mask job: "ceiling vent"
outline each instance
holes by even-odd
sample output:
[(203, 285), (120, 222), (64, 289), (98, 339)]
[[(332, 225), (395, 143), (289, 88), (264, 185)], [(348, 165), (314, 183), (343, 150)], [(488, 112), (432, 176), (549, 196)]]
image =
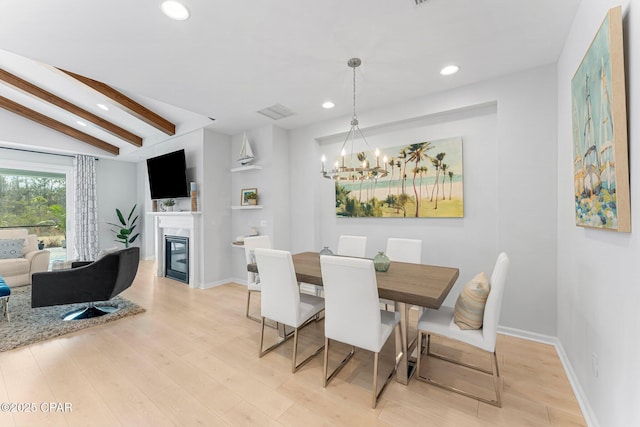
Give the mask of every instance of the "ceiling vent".
[(256, 112), (274, 120), (278, 120), (283, 118), (288, 117), (294, 114), (291, 110), (284, 106), (280, 104), (275, 105), (271, 106), (258, 111)]

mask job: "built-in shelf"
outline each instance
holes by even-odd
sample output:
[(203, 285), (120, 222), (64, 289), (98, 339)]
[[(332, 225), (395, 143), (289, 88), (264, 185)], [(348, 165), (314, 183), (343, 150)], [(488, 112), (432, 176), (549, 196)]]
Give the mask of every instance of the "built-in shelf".
[(231, 209), (234, 210), (243, 210), (262, 209), (263, 207), (263, 205), (249, 205), (245, 206), (231, 206)]
[(232, 173), (241, 172), (246, 172), (253, 171), (262, 170), (262, 166), (256, 165), (246, 165), (248, 166), (243, 166), (235, 168), (233, 168), (230, 170)]

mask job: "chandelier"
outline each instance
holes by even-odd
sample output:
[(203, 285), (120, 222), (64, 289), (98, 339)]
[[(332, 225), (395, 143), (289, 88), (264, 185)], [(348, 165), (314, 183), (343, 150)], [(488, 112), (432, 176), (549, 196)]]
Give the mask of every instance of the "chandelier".
[[(360, 58), (351, 58), (346, 64), (353, 69), (353, 115), (350, 124), (350, 128), (343, 143), (338, 157), (330, 170), (326, 170), (326, 157), (323, 155), (321, 160), (322, 164), (321, 174), (328, 179), (357, 181), (355, 180), (377, 179), (386, 176), (388, 173), (386, 169), (387, 159), (385, 155), (382, 160), (383, 167), (380, 166), (380, 150), (372, 150), (363, 133), (360, 128), (356, 112), (356, 68), (362, 64)], [(356, 143), (359, 138), (364, 142), (357, 145)]]

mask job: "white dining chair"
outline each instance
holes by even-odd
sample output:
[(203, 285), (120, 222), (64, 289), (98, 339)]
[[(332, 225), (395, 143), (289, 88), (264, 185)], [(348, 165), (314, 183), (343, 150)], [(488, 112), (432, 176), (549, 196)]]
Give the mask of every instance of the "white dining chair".
[[(271, 242), (268, 235), (246, 237), (244, 240), (244, 246), (246, 263), (250, 264), (255, 262), (255, 258), (252, 253), (256, 248), (271, 248)], [(260, 318), (250, 315), (250, 308), (251, 294), (257, 292), (261, 292), (260, 278), (257, 273), (247, 272), (247, 294), (246, 313), (246, 317), (255, 321), (260, 322)]]
[[(505, 252), (499, 254), (490, 281), (490, 289), (484, 309), (483, 322), (481, 329), (462, 330), (454, 321), (454, 308), (444, 306), (437, 310), (425, 310), (418, 322), (418, 339), (417, 348), (422, 349), (423, 335), (427, 335), (425, 358), (432, 357), (492, 375), (494, 384), (496, 398), (491, 400), (470, 393), (446, 384), (440, 383), (429, 377), (421, 376), (421, 355), (417, 358), (416, 375), (417, 379), (501, 408), (501, 397), (499, 385), (499, 373), (496, 350), (497, 329), (503, 296), (504, 287), (509, 266), (509, 259)], [(430, 335), (438, 335), (464, 343), (488, 352), (491, 356), (492, 371), (448, 358), (430, 351)]]
[[(422, 251), (422, 240), (413, 239), (387, 238), (387, 244), (385, 253), (390, 260), (390, 261), (419, 264), (421, 263)], [(384, 307), (388, 310), (389, 306), (394, 307), (394, 301), (380, 298), (380, 302), (386, 306)]]
[[(301, 294), (294, 269), (291, 253), (286, 251), (262, 248), (255, 248), (255, 254), (256, 260), (261, 279), (261, 328), (259, 357), (262, 357), (285, 342), (293, 336), (294, 340), (292, 360), (292, 374), (322, 351), (323, 345), (304, 360), (297, 365), (298, 332), (324, 310), (324, 299), (309, 294)], [(263, 348), (264, 338), (265, 319), (269, 319), (295, 329), (267, 349)]]
[(367, 236), (362, 236), (342, 235), (339, 237), (339, 241), (337, 249), (337, 255), (344, 256), (361, 258), (365, 257), (366, 250)]
[[(372, 260), (343, 257), (320, 256), (322, 280), (325, 292), (325, 349), (323, 367), (323, 384), (324, 388), (334, 378), (352, 357), (357, 347), (373, 352), (374, 356), (372, 395), (372, 407), (375, 408), (379, 397), (395, 374), (400, 357), (395, 357), (395, 367), (378, 393), (377, 387), (378, 379), (379, 353), (395, 329), (395, 341), (400, 343), (399, 313), (380, 310), (375, 270)], [(330, 340), (338, 341), (352, 346), (351, 351), (337, 368), (327, 377)]]
[(388, 238), (387, 240), (386, 253), (387, 257), (392, 261), (408, 263), (420, 264), (422, 256), (422, 240), (412, 239)]

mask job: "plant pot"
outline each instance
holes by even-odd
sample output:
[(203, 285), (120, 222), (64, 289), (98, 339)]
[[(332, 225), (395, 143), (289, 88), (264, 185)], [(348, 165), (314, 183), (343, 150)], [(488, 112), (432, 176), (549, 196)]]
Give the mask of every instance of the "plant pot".
[(257, 205), (257, 199), (248, 199), (248, 204), (251, 205)]

